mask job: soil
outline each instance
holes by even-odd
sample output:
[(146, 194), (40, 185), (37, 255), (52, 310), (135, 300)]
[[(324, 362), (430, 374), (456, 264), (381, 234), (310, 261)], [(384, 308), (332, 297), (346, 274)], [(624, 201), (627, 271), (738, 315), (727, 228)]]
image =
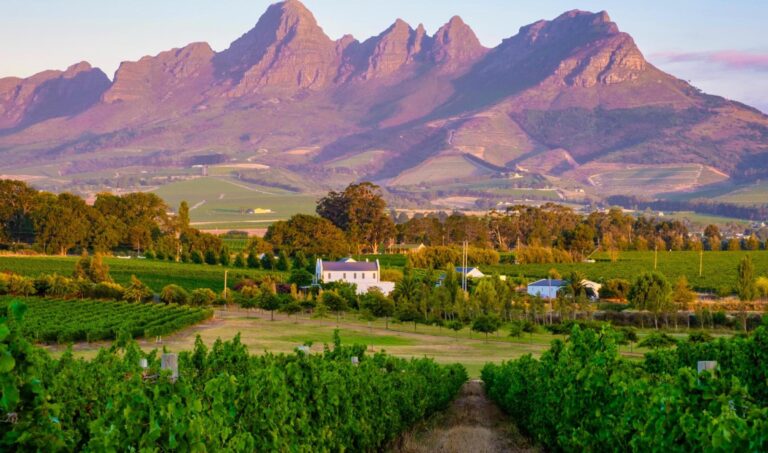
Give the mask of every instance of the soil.
[(532, 445), (530, 441), (520, 434), (514, 425), (486, 395), (483, 382), (478, 380), (471, 380), (464, 385), (457, 397), (446, 411), (435, 416), (420, 426), (402, 436), (392, 450), (393, 453), (415, 453), (438, 452), (452, 453), (539, 452), (540, 450)]

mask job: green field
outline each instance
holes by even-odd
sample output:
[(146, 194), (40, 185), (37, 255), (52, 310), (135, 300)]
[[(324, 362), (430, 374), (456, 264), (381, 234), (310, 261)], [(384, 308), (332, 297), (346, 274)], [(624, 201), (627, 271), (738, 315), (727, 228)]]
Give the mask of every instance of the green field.
[[(112, 278), (118, 283), (125, 285), (129, 283), (133, 274), (157, 293), (165, 286), (169, 284), (176, 284), (189, 290), (199, 288), (209, 288), (219, 293), (223, 289), (225, 268), (221, 266), (213, 266), (202, 264), (189, 264), (151, 260), (105, 258), (105, 262), (109, 265)], [(35, 277), (41, 274), (57, 274), (67, 276), (72, 274), (78, 257), (60, 257), (46, 256), (32, 257), (10, 256), (0, 256), (0, 271), (8, 270), (22, 275)], [(229, 267), (228, 283), (230, 287), (242, 276), (257, 276), (269, 273), (276, 275), (280, 273)]]
[[(187, 201), (191, 209), (190, 214), (192, 225), (200, 229), (245, 229), (264, 228), (276, 221), (286, 219), (297, 213), (314, 213), (317, 198), (315, 195), (299, 194), (279, 189), (248, 184), (226, 177), (203, 177), (174, 183), (160, 187), (154, 192), (176, 210), (181, 201)], [(249, 209), (257, 212), (252, 214), (245, 213)]]
[[(716, 291), (720, 288), (735, 289), (737, 282), (737, 264), (746, 255), (750, 255), (753, 261), (756, 275), (768, 275), (768, 251), (727, 251), (703, 252), (703, 275), (699, 278), (699, 253), (687, 251), (659, 251), (658, 256), (658, 271), (666, 275), (672, 282), (682, 275), (687, 277), (692, 287), (699, 291)], [(613, 278), (622, 278), (631, 280), (642, 272), (654, 270), (654, 252), (621, 251), (617, 262), (610, 262), (604, 254), (595, 254), (596, 263), (544, 264), (528, 264), (524, 265), (504, 264), (493, 266), (479, 266), (484, 273), (496, 273), (514, 276), (520, 275), (530, 278), (543, 278), (547, 276), (550, 269), (556, 269), (563, 277), (573, 270), (577, 270), (585, 274), (590, 279), (598, 282)]]
[(703, 230), (708, 224), (722, 225), (732, 223), (742, 225), (747, 227), (751, 222), (741, 219), (707, 214), (703, 214), (690, 211), (680, 211), (678, 212), (665, 212), (664, 217), (657, 217), (661, 220), (667, 220), (671, 219), (678, 220), (687, 220), (693, 225), (699, 227)]
[[(753, 260), (756, 276), (768, 275), (768, 251), (729, 251), (703, 252), (703, 275), (699, 278), (699, 253), (687, 251), (659, 251), (658, 256), (658, 270), (673, 281), (683, 274), (697, 291), (716, 291), (720, 288), (734, 289), (738, 280), (736, 270), (739, 261), (746, 255), (750, 255)], [(488, 275), (496, 273), (509, 276), (522, 276), (532, 280), (547, 277), (550, 269), (555, 269), (564, 277), (573, 270), (577, 270), (585, 274), (590, 279), (599, 282), (614, 278), (622, 278), (631, 280), (641, 272), (654, 270), (654, 252), (620, 251), (618, 262), (610, 262), (605, 254), (598, 253), (594, 256), (596, 263), (540, 264), (524, 264), (520, 265), (507, 263), (496, 265), (479, 265), (480, 270)], [(406, 258), (402, 255), (378, 255), (366, 257), (370, 259), (378, 259), (383, 267), (401, 268), (405, 266)], [(365, 259), (365, 255), (356, 258)]]
[(23, 335), (36, 341), (50, 343), (63, 343), (83, 341), (114, 340), (123, 332), (135, 337), (150, 337), (169, 334), (180, 329), (197, 323), (212, 316), (213, 310), (194, 307), (148, 303), (144, 304), (119, 301), (85, 300), (53, 300), (34, 297), (25, 298), (11, 297), (0, 297), (0, 312), (5, 312), (7, 307), (14, 302), (21, 302), (28, 307), (21, 327)]
[(710, 200), (745, 205), (758, 205), (768, 203), (768, 182), (763, 181), (740, 186), (728, 183), (714, 185), (710, 187), (705, 187), (696, 191), (680, 193), (672, 193), (662, 194), (662, 198), (674, 200), (708, 199)]
[(699, 165), (677, 165), (675, 166), (652, 166), (612, 170), (592, 175), (588, 178), (595, 186), (611, 192), (633, 193), (638, 194), (642, 193), (653, 194), (668, 191), (675, 191), (700, 185), (722, 181), (725, 177), (712, 171), (707, 167)]

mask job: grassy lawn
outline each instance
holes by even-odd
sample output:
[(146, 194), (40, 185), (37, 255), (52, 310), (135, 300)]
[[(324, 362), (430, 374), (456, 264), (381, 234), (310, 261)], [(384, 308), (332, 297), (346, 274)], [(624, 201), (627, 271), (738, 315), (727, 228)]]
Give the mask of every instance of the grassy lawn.
[[(433, 326), (418, 325), (415, 330), (413, 324), (398, 324), (390, 322), (388, 330), (383, 319), (368, 323), (349, 315), (338, 324), (343, 344), (366, 344), (371, 352), (382, 351), (401, 357), (431, 357), (440, 363), (462, 363), (472, 377), (478, 377), (484, 364), (488, 362), (499, 362), (516, 358), (529, 353), (537, 356), (549, 348), (551, 342), (556, 338), (565, 339), (548, 333), (525, 334), (522, 338), (507, 337), (507, 327), (496, 335), (490, 335), (487, 342), (484, 335), (472, 333), (466, 328), (458, 333)], [(331, 344), (337, 324), (335, 319), (309, 319), (303, 316), (298, 318), (277, 314), (275, 321), (269, 321), (269, 315), (255, 311), (232, 310), (217, 312), (215, 318), (184, 330), (163, 339), (163, 344), (157, 344), (152, 340), (139, 340), (140, 345), (146, 350), (163, 347), (176, 352), (192, 349), (198, 334), (209, 347), (217, 338), (230, 339), (240, 332), (242, 342), (255, 354), (274, 352), (290, 352), (301, 345), (312, 341), (312, 352), (322, 352), (324, 344)], [(77, 356), (92, 357), (107, 343), (77, 343), (73, 346)], [(621, 351), (627, 358), (640, 359), (645, 350), (634, 347), (631, 354), (628, 346), (621, 346)], [(64, 350), (64, 346), (52, 346), (48, 349), (57, 355)], [(642, 338), (648, 332), (639, 332)]]
[[(163, 287), (169, 284), (176, 284), (189, 290), (199, 288), (209, 288), (217, 292), (223, 291), (225, 267), (217, 266), (178, 263), (165, 261), (149, 260), (106, 258), (105, 262), (109, 265), (112, 278), (118, 283), (125, 285), (129, 283), (132, 274), (155, 291), (159, 292)], [(0, 271), (9, 270), (22, 275), (35, 277), (41, 274), (56, 274), (70, 276), (74, 269), (78, 257), (68, 257), (38, 256), (34, 257), (18, 256), (0, 256)], [(230, 287), (242, 276), (256, 276), (268, 273), (279, 276), (280, 272), (234, 268), (229, 267), (228, 283)]]

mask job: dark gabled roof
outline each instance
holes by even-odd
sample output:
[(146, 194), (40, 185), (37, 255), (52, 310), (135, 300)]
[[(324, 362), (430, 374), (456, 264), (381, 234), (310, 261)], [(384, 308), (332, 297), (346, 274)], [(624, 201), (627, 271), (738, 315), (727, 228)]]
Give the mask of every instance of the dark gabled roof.
[(378, 267), (376, 262), (349, 262), (327, 261), (322, 261), (322, 269), (325, 271), (377, 271)]
[(567, 281), (558, 279), (541, 279), (528, 285), (530, 288), (531, 286), (538, 287), (562, 287), (567, 285), (568, 283)]
[[(476, 267), (466, 267), (466, 271), (467, 273), (471, 272), (476, 269), (479, 271), (480, 271), (480, 269)], [(463, 272), (465, 268), (461, 267), (456, 267), (455, 270), (458, 273), (463, 273)]]

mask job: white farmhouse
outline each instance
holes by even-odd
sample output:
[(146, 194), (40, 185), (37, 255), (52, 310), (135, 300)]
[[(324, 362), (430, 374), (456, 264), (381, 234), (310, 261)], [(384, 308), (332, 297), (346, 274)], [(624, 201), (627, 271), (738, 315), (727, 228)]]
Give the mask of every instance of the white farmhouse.
[(358, 262), (351, 258), (347, 258), (340, 261), (326, 261), (318, 259), (316, 265), (316, 279), (318, 283), (321, 282), (327, 283), (339, 281), (357, 285), (357, 294), (366, 294), (370, 288), (378, 288), (383, 294), (388, 295), (394, 290), (394, 282), (380, 281), (380, 265), (378, 259), (374, 262)]

